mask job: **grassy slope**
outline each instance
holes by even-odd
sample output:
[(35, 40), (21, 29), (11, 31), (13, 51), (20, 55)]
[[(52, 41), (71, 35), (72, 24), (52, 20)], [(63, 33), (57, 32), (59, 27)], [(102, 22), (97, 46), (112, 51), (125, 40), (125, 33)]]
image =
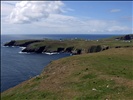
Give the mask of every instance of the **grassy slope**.
[(106, 100), (104, 99), (113, 100), (117, 100), (119, 99), (124, 100), (128, 100), (133, 99), (133, 53), (132, 55), (133, 48), (121, 48), (117, 49), (113, 48), (102, 52), (96, 53), (73, 56), (54, 61), (49, 64), (44, 70), (41, 75), (24, 82), (21, 84), (2, 93), (2, 100), (45, 100), (57, 100), (100, 100), (98, 99)]

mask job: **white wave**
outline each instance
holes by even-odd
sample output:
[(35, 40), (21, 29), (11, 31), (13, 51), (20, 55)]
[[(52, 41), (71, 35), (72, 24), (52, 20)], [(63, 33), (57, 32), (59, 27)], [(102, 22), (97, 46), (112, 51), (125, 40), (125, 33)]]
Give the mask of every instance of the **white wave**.
[(43, 54), (51, 55), (56, 54), (60, 54), (56, 52), (49, 53), (51, 52), (44, 52)]
[(12, 48), (17, 47), (19, 46), (4, 46), (4, 45), (1, 47), (14, 47)]
[(1, 46), (4, 47), (10, 47), (8, 46)]
[(18, 53), (23, 54), (29, 54), (31, 53), (19, 51)]
[(27, 47), (21, 47), (20, 46), (21, 50), (23, 50)]

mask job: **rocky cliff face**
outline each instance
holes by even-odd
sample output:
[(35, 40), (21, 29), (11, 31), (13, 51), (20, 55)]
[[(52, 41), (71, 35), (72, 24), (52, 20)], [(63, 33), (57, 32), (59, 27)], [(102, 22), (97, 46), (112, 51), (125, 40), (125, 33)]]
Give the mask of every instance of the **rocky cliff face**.
[(17, 41), (13, 40), (9, 42), (4, 44), (4, 46), (14, 46), (16, 42)]
[(26, 48), (21, 51), (23, 52), (30, 52), (41, 53), (45, 50), (45, 46), (43, 46), (38, 48), (34, 48), (26, 47)]
[(103, 51), (109, 49), (109, 46), (96, 45), (95, 46), (91, 46), (88, 50), (89, 53), (98, 52)]

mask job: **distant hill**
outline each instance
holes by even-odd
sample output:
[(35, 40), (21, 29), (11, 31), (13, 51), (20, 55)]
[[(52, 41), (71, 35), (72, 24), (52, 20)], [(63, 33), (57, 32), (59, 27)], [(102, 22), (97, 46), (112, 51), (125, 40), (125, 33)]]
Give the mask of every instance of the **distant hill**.
[(133, 34), (128, 34), (130, 35), (126, 35), (119, 37), (115, 38), (117, 39), (124, 40), (132, 40), (133, 38)]

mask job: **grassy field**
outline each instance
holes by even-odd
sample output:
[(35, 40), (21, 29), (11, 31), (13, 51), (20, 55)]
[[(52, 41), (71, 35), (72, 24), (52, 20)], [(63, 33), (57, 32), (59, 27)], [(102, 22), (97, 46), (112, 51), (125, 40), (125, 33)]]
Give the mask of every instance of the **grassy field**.
[(53, 61), (49, 64), (39, 76), (33, 77), (33, 78), (22, 83), (6, 91), (1, 94), (1, 99), (4, 100), (133, 100), (133, 47), (128, 47), (130, 48), (112, 48), (108, 50), (96, 53), (93, 53), (78, 55), (67, 57), (59, 60)]

